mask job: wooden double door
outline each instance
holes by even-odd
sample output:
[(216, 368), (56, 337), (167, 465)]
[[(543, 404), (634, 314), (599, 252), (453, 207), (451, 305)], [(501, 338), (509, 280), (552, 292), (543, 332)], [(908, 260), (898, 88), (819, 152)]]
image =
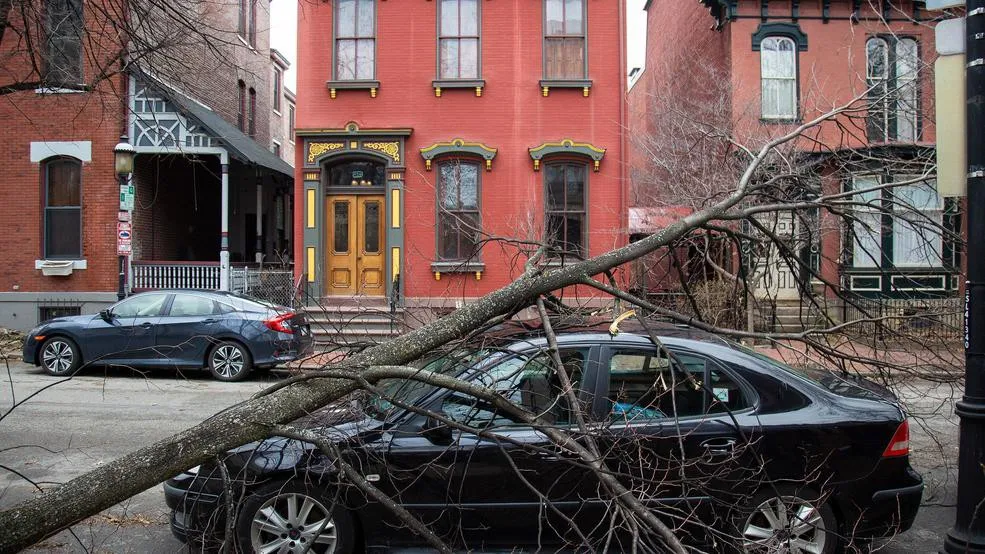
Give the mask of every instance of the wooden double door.
[(326, 245), (327, 259), (326, 290), (329, 295), (354, 295), (385, 296), (385, 274), (384, 195), (331, 195), (326, 197), (327, 240)]

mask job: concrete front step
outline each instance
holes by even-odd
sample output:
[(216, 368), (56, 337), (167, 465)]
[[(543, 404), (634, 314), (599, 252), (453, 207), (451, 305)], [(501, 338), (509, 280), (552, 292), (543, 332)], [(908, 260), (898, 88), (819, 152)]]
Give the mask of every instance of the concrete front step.
[(392, 311), (386, 303), (374, 302), (358, 305), (348, 298), (349, 302), (332, 305), (310, 306), (305, 309), (315, 343), (315, 348), (320, 351), (331, 350), (361, 343), (379, 343), (401, 334), (405, 330), (403, 308), (398, 308)]

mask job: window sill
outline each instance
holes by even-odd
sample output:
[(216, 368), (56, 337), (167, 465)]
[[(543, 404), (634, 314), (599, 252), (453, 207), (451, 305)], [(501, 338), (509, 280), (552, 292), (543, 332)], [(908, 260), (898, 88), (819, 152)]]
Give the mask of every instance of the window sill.
[(35, 93), (39, 95), (73, 94), (82, 94), (87, 92), (81, 85), (80, 88), (51, 87), (44, 87), (35, 89)]
[(329, 90), (331, 98), (336, 98), (337, 90), (369, 90), (371, 97), (375, 98), (380, 87), (380, 81), (376, 80), (331, 80), (326, 82), (326, 85)]
[(484, 88), (486, 84), (484, 79), (459, 80), (455, 79), (441, 80), (441, 79), (431, 81), (434, 89), (436, 97), (441, 97), (443, 89), (474, 89), (476, 97), (481, 97)]
[(474, 272), (476, 280), (481, 280), (482, 273), (485, 271), (485, 264), (480, 261), (435, 261), (431, 263), (431, 269), (434, 274), (435, 280), (440, 280), (443, 273), (466, 274)]
[(277, 109), (272, 109), (273, 114), (274, 114), (278, 116), (282, 116), (282, 112)]
[(803, 123), (803, 120), (799, 118), (780, 118), (760, 117), (760, 123), (766, 125), (798, 125)]
[(72, 262), (72, 270), (87, 270), (87, 260), (85, 259), (39, 259), (35, 261), (35, 269), (38, 270), (42, 269), (45, 262)]
[(581, 89), (584, 97), (588, 97), (594, 82), (588, 79), (580, 80), (556, 80), (544, 79), (539, 81), (543, 97), (549, 96), (550, 89), (555, 88)]

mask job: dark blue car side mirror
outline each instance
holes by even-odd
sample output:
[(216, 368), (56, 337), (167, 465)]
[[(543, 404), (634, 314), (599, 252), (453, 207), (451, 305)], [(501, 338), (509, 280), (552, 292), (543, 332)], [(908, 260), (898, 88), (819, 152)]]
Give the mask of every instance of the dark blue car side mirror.
[(113, 316), (112, 311), (108, 309), (105, 309), (100, 311), (98, 315), (104, 320), (108, 322), (112, 320)]

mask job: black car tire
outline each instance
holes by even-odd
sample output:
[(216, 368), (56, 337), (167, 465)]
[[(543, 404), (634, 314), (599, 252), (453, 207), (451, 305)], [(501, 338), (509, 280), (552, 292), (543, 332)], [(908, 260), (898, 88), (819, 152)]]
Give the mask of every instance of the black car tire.
[(43, 342), (38, 352), (38, 360), (42, 368), (49, 374), (55, 376), (69, 376), (74, 374), (80, 366), (82, 361), (80, 348), (71, 339), (61, 336), (50, 337)]
[[(732, 519), (734, 538), (733, 552), (748, 554), (789, 552), (788, 541), (807, 541), (819, 546), (821, 554), (832, 554), (838, 551), (839, 542), (838, 523), (831, 507), (823, 496), (809, 488), (780, 486), (764, 488), (737, 509)], [(800, 514), (797, 518), (789, 517), (792, 512)], [(756, 539), (763, 541), (761, 547), (755, 544)], [(781, 511), (781, 502), (787, 512)]]
[(252, 370), (252, 358), (248, 350), (239, 343), (232, 341), (221, 341), (209, 351), (208, 360), (208, 366), (214, 378), (220, 381), (233, 382), (245, 379)]
[[(299, 553), (306, 545), (312, 554), (351, 554), (355, 549), (355, 524), (351, 514), (336, 502), (334, 493), (316, 485), (298, 480), (272, 482), (248, 494), (241, 503), (236, 526), (236, 533), (240, 552), (258, 552), (262, 546), (270, 546), (274, 544), (285, 544)], [(294, 501), (296, 513), (308, 513), (304, 520), (292, 522), (288, 520), (288, 503)], [(317, 538), (313, 537), (314, 530), (304, 528), (304, 524), (324, 521), (327, 514), (330, 518)], [(273, 512), (280, 516), (277, 521), (262, 512)]]

